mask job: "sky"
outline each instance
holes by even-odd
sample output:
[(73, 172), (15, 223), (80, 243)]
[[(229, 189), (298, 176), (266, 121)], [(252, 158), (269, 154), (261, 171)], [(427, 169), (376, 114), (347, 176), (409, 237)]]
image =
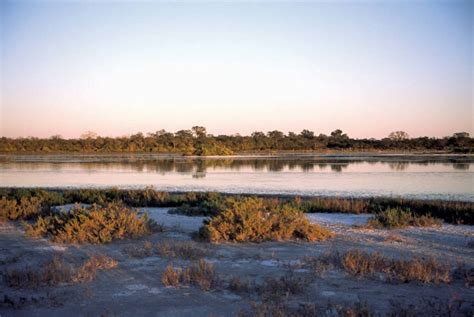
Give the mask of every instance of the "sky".
[(89, 130), (104, 136), (119, 136), (165, 129), (172, 132), (201, 124), (214, 135), (274, 130), (299, 132), (304, 129), (327, 134), (339, 128), (352, 137), (386, 137), (391, 131), (404, 130), (411, 136), (446, 136), (463, 130), (473, 134), (473, 41), (474, 1), (393, 1), (282, 2), (262, 1), (247, 2), (71, 1), (1, 1), (0, 8), (0, 101), (0, 135), (10, 137), (47, 137), (58, 134), (68, 138), (76, 137)]

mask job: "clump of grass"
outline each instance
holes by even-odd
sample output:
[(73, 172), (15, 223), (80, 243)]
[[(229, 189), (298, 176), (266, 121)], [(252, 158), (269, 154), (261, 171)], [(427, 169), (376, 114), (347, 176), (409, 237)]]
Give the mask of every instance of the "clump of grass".
[(233, 292), (236, 293), (250, 293), (256, 287), (248, 280), (242, 280), (238, 277), (232, 277), (229, 282), (228, 289)]
[(377, 274), (383, 274), (391, 281), (405, 282), (416, 281), (423, 283), (447, 283), (451, 282), (450, 267), (440, 263), (433, 258), (429, 258), (425, 259), (417, 257), (410, 260), (399, 260), (387, 258), (376, 252), (369, 253), (358, 250), (351, 250), (344, 254), (341, 259), (341, 263), (346, 272), (354, 276), (361, 277), (373, 276)]
[(245, 198), (245, 199), (234, 201), (231, 206), (216, 216), (206, 221), (204, 225), (200, 230), (200, 236), (209, 241), (214, 242), (221, 242), (225, 241), (238, 242), (259, 242), (271, 240), (297, 240), (318, 241), (325, 240), (335, 235), (328, 230), (316, 224), (311, 224), (300, 210), (287, 204), (282, 205), (277, 203), (273, 203), (257, 198)]
[(279, 278), (267, 278), (262, 285), (256, 285), (256, 292), (266, 300), (276, 300), (283, 297), (287, 297), (291, 295), (299, 294), (303, 292), (307, 284), (303, 279), (294, 277), (295, 276), (283, 276)]
[(25, 224), (27, 234), (34, 237), (49, 237), (53, 242), (64, 243), (90, 243), (94, 244), (111, 242), (112, 240), (130, 238), (137, 238), (148, 234), (157, 229), (157, 225), (153, 221), (149, 220), (147, 214), (139, 215), (138, 210), (133, 210), (118, 204), (109, 204), (105, 207), (94, 205), (89, 208), (83, 208), (77, 205), (69, 212), (63, 211), (52, 213), (47, 216), (41, 216), (32, 224)]
[(385, 242), (394, 243), (403, 243), (407, 241), (399, 235), (391, 234), (384, 239)]
[(153, 256), (157, 256), (169, 258), (178, 258), (192, 260), (200, 259), (210, 254), (209, 250), (199, 247), (195, 242), (181, 241), (165, 241), (154, 244), (149, 241), (146, 241), (140, 244), (125, 248), (124, 252), (133, 257), (137, 258), (141, 258)]
[(320, 256), (314, 257), (310, 257), (308, 256), (303, 259), (303, 263), (308, 266), (313, 272), (316, 276), (322, 276), (324, 272), (328, 270), (333, 269), (339, 266), (340, 258), (340, 254), (336, 252), (327, 252)]
[(374, 228), (401, 228), (409, 226), (424, 227), (428, 227), (439, 226), (442, 224), (442, 220), (429, 216), (431, 215), (416, 215), (412, 213), (409, 209), (395, 208), (389, 208), (385, 210), (378, 213), (369, 219), (368, 226)]
[(8, 199), (5, 197), (0, 198), (0, 222), (8, 221), (25, 220), (29, 219), (39, 214), (42, 210), (42, 200), (37, 197), (21, 197), (19, 202), (15, 199)]
[(61, 256), (55, 255), (52, 260), (47, 261), (43, 263), (38, 267), (28, 267), (17, 269), (6, 270), (3, 274), (3, 280), (9, 287), (22, 288), (36, 288), (44, 286), (54, 286), (65, 283), (81, 283), (93, 280), (96, 276), (98, 270), (110, 269), (117, 266), (117, 262), (113, 259), (103, 255), (93, 255), (80, 266), (75, 266), (65, 262)]
[(168, 241), (166, 242), (158, 243), (155, 250), (158, 255), (162, 257), (174, 258), (193, 259), (198, 259), (209, 255), (208, 251), (198, 247), (192, 242), (186, 242)]
[(76, 269), (73, 281), (76, 282), (85, 282), (90, 281), (94, 279), (98, 270), (106, 270), (111, 269), (117, 267), (118, 263), (117, 261), (107, 256), (103, 255), (94, 255), (88, 259), (83, 265)]
[(162, 282), (165, 286), (175, 287), (192, 285), (198, 286), (201, 290), (208, 291), (217, 285), (218, 281), (218, 278), (214, 268), (213, 264), (201, 259), (186, 268), (175, 268), (170, 265), (166, 268), (161, 278)]

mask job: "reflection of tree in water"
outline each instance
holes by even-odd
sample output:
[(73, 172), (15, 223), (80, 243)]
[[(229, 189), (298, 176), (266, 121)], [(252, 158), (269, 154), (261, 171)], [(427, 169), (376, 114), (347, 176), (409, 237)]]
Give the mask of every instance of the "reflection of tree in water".
[(453, 163), (453, 168), (457, 170), (469, 170), (470, 166), (470, 164), (468, 163)]
[(337, 172), (342, 172), (343, 169), (347, 168), (349, 164), (345, 163), (346, 164), (331, 164), (330, 167), (332, 171)]
[(314, 168), (314, 164), (311, 162), (303, 162), (301, 166), (302, 171), (305, 172), (312, 171)]
[(279, 172), (286, 169), (307, 172), (312, 170), (317, 166), (321, 171), (329, 166), (332, 172), (341, 172), (350, 165), (365, 164), (373, 165), (380, 164), (387, 164), (393, 171), (402, 171), (407, 169), (409, 165), (422, 166), (436, 165), (464, 171), (469, 170), (471, 162), (451, 160), (447, 161), (432, 160), (420, 161), (401, 161), (372, 158), (368, 159), (328, 158), (288, 158), (284, 157), (272, 158), (257, 157), (253, 158), (237, 158), (213, 159), (189, 157), (143, 158), (134, 158), (122, 157), (107, 161), (93, 158), (97, 161), (75, 159), (70, 161), (49, 162), (45, 161), (35, 162), (18, 162), (6, 163), (5, 168), (17, 168), (30, 170), (43, 169), (58, 171), (65, 169), (80, 169), (88, 171), (99, 170), (127, 170), (139, 172), (154, 172), (163, 174), (176, 172), (189, 174), (196, 178), (202, 178), (206, 176), (207, 169), (218, 169), (238, 171), (244, 168), (254, 171), (264, 171)]
[(399, 171), (403, 171), (407, 169), (410, 163), (408, 162), (399, 161), (397, 162), (389, 162), (388, 165), (391, 170)]
[(268, 164), (268, 170), (274, 172), (278, 172), (283, 170), (288, 163), (280, 160), (270, 160)]

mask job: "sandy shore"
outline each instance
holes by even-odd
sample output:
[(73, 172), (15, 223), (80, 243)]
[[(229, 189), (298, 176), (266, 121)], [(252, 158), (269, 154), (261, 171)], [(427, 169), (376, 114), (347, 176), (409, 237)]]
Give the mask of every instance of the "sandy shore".
[[(269, 242), (258, 244), (225, 244), (215, 245), (192, 241), (190, 233), (198, 229), (204, 218), (167, 214), (168, 208), (147, 208), (151, 217), (166, 227), (165, 232), (157, 233), (141, 240), (126, 240), (104, 245), (57, 245), (43, 239), (35, 240), (26, 238), (18, 225), (0, 224), (0, 271), (37, 264), (56, 253), (61, 253), (69, 262), (81, 262), (88, 254), (97, 253), (105, 254), (118, 260), (118, 268), (100, 272), (95, 280), (88, 283), (31, 289), (13, 289), (2, 283), (0, 287), (0, 302), (5, 296), (17, 303), (15, 308), (6, 303), (0, 304), (0, 316), (75, 316), (96, 315), (123, 316), (232, 316), (251, 307), (251, 303), (260, 299), (254, 294), (236, 293), (229, 290), (225, 283), (233, 276), (258, 282), (270, 277), (290, 275), (306, 281), (305, 291), (300, 294), (292, 295), (284, 300), (291, 304), (311, 303), (327, 311), (329, 317), (334, 311), (327, 307), (364, 303), (377, 313), (382, 315), (401, 307), (419, 315), (432, 315), (448, 306), (458, 312), (474, 312), (474, 289), (466, 286), (462, 280), (455, 280), (449, 284), (391, 283), (382, 279), (351, 277), (341, 270), (334, 268), (318, 275), (305, 265), (305, 258), (355, 249), (380, 252), (385, 255), (396, 258), (410, 258), (414, 256), (431, 256), (454, 267), (463, 264), (468, 268), (474, 267), (474, 249), (467, 244), (474, 239), (474, 226), (464, 226), (444, 225), (438, 228), (410, 228), (395, 230), (382, 230), (364, 229), (358, 226), (367, 221), (369, 215), (323, 214), (310, 214), (309, 218), (337, 232), (336, 238), (320, 243), (288, 242)], [(182, 267), (189, 264), (191, 260), (184, 258), (168, 258), (155, 255), (137, 258), (130, 254), (130, 249), (138, 249), (146, 241), (156, 243), (184, 241), (205, 252), (205, 259), (214, 264), (217, 273), (224, 282), (221, 286), (206, 293), (195, 287), (170, 288), (164, 287), (161, 281), (161, 275), (168, 264)]]

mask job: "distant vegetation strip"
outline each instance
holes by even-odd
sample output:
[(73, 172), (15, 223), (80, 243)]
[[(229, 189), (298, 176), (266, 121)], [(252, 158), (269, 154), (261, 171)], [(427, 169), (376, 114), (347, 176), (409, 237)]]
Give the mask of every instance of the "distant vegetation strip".
[[(13, 220), (23, 220), (36, 218), (38, 214), (52, 206), (77, 203), (94, 204), (105, 206), (111, 203), (120, 203), (130, 207), (176, 207), (172, 212), (191, 215), (217, 216), (237, 201), (250, 197), (259, 197), (274, 204), (285, 204), (307, 213), (319, 212), (360, 213), (367, 213), (378, 214), (391, 208), (398, 208), (407, 212), (414, 216), (428, 216), (441, 219), (449, 223), (474, 225), (474, 202), (434, 200), (417, 200), (413, 199), (376, 197), (370, 198), (309, 197), (288, 196), (280, 197), (260, 195), (236, 195), (211, 192), (200, 192), (174, 193), (159, 191), (152, 188), (136, 189), (119, 189), (115, 188), (103, 189), (61, 189), (21, 188), (0, 188), (0, 221)], [(385, 218), (378, 218), (385, 223), (390, 223), (392, 214), (388, 214)], [(399, 216), (398, 212), (395, 216)]]
[(318, 151), (335, 150), (358, 151), (423, 151), (461, 153), (474, 153), (474, 139), (465, 132), (460, 132), (448, 137), (440, 138), (426, 137), (410, 138), (406, 132), (400, 131), (393, 132), (388, 136), (379, 140), (375, 139), (358, 139), (352, 138), (339, 129), (334, 131), (329, 135), (321, 134), (317, 135), (312, 131), (305, 129), (298, 133), (290, 132), (286, 134), (277, 130), (265, 132), (257, 131), (248, 136), (236, 135), (220, 135), (216, 136), (208, 134), (205, 127), (196, 126), (189, 130), (181, 130), (173, 133), (162, 130), (144, 135), (140, 132), (130, 136), (118, 137), (102, 137), (93, 132), (87, 132), (77, 139), (66, 139), (58, 135), (43, 139), (34, 137), (22, 138), (0, 138), (0, 152), (5, 153), (171, 153), (202, 156), (211, 155), (229, 155), (237, 153), (286, 151)]

